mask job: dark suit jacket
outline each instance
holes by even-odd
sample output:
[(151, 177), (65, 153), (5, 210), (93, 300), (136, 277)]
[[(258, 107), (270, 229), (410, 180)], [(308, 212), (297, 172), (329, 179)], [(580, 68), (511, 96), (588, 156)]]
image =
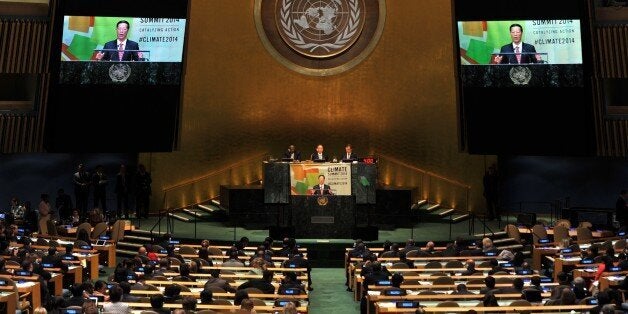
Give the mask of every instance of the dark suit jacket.
[[(522, 42), (521, 60), (521, 64), (537, 63), (536, 55), (530, 53), (536, 53), (535, 47), (533, 45)], [(514, 56), (514, 50), (511, 42), (508, 44), (501, 47), (500, 53), (509, 53), (502, 56), (501, 64), (518, 64), (517, 59), (515, 54)]]
[(252, 279), (242, 284), (238, 287), (238, 290), (240, 290), (248, 288), (257, 288), (264, 292), (266, 294), (274, 294), (275, 292), (275, 287), (270, 283), (262, 279)]
[(318, 185), (313, 186), (313, 194), (316, 195), (332, 195), (330, 188), (330, 186), (325, 184), (324, 187), (324, 189), (321, 193), (320, 186), (320, 185), (316, 184)]
[(312, 154), (311, 153), (311, 157), (310, 159), (314, 161), (320, 160), (327, 161), (329, 160), (328, 156), (324, 154), (323, 153), (323, 158), (321, 159), (318, 158), (318, 154), (316, 152)]
[[(139, 50), (139, 43), (127, 39), (126, 45), (124, 48), (125, 51), (123, 55), (122, 60), (119, 59), (119, 55), (117, 51), (103, 51), (104, 55), (102, 59), (104, 61), (139, 61), (139, 57), (137, 52), (129, 52), (125, 50)], [(110, 49), (117, 50), (118, 48), (117, 43), (117, 39), (108, 42), (104, 45), (103, 49)]]
[[(301, 159), (301, 153), (299, 151), (295, 151), (294, 154), (294, 160), (296, 161), (300, 161)], [(283, 156), (283, 158), (291, 158), (291, 153), (288, 151), (286, 151)]]
[(346, 152), (345, 152), (341, 154), (341, 160), (349, 160), (354, 161), (352, 160), (357, 160), (358, 158), (356, 153), (352, 153), (350, 154), (350, 158), (347, 158), (347, 156)]

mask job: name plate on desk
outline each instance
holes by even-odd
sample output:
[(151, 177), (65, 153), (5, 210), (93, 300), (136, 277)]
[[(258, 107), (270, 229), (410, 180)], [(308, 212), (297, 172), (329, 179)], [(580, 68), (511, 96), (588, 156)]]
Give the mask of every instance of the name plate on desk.
[(314, 224), (334, 224), (334, 222), (335, 220), (333, 216), (312, 216), (311, 219), (311, 223)]

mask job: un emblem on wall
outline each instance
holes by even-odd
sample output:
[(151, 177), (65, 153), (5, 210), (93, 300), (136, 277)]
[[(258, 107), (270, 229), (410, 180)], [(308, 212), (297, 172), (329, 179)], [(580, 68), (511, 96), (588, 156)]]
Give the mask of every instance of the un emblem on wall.
[(532, 74), (529, 68), (520, 66), (516, 66), (516, 67), (511, 68), (509, 72), (509, 75), (512, 81), (515, 85), (527, 85), (532, 77)]
[(282, 0), (277, 7), (277, 27), (282, 38), (292, 49), (306, 56), (316, 58), (326, 58), (340, 54), (356, 42), (360, 35), (364, 24), (365, 10), (363, 0), (321, 0), (317, 1), (305, 0)]
[(303, 74), (320, 76), (337, 74), (352, 68), (364, 60), (374, 49), (383, 31), (385, 19), (385, 0), (255, 0), (255, 20), (258, 33), (263, 45), (277, 61), (289, 68)]
[(116, 83), (121, 83), (126, 82), (126, 81), (129, 77), (131, 73), (131, 69), (129, 65), (122, 63), (114, 63), (109, 69), (109, 75), (112, 81)]

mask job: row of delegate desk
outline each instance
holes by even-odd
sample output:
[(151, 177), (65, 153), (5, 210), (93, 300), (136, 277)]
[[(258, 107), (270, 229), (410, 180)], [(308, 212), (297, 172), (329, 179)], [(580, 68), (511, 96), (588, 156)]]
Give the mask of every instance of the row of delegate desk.
[[(406, 284), (402, 283), (401, 288), (407, 290), (408, 296), (386, 296), (380, 295), (380, 291), (386, 286), (372, 286), (367, 294), (369, 312), (373, 308), (376, 313), (414, 313), (417, 308), (400, 308), (394, 300), (411, 301), (420, 301), (426, 312), (465, 312), (472, 309), (478, 312), (502, 312), (537, 311), (542, 312), (553, 311), (557, 312), (574, 310), (585, 311), (594, 307), (594, 305), (553, 306), (535, 305), (520, 307), (509, 306), (510, 302), (520, 299), (522, 295), (499, 295), (498, 299), (499, 307), (484, 307), (478, 303), (484, 296), (479, 294), (459, 295), (453, 295), (449, 294), (460, 281), (450, 285), (431, 285), (427, 282), (420, 281), (430, 277), (425, 275), (413, 276), (404, 276), (404, 280), (409, 279), (416, 279), (417, 284)], [(412, 257), (407, 259), (414, 262), (416, 268), (396, 269), (390, 269), (391, 272), (409, 273), (411, 274), (437, 272), (460, 272), (465, 268), (443, 268), (427, 269), (423, 267), (430, 261), (440, 261), (443, 267), (447, 261), (472, 259), (477, 260), (493, 259), (495, 256), (458, 256), (456, 257)], [(362, 279), (359, 275), (359, 269), (355, 269), (355, 262), (360, 262), (362, 258), (354, 258), (350, 259), (347, 257), (348, 262), (347, 272), (357, 277), (350, 277), (350, 285), (354, 290), (356, 301), (361, 294), (361, 285)], [(601, 287), (617, 284), (619, 276), (607, 276), (600, 280)], [(438, 302), (456, 300), (461, 307), (438, 307)], [(383, 265), (390, 266), (399, 258), (381, 258), (377, 259), (383, 262)], [(477, 291), (485, 286), (482, 284), (467, 284), (467, 288), (471, 291)], [(438, 291), (444, 294), (434, 295), (424, 295), (420, 293), (425, 290)], [(555, 282), (541, 284), (548, 289), (559, 284)], [(478, 279), (483, 278), (488, 274), (484, 273), (477, 276), (471, 276), (467, 279)], [(495, 287), (508, 287), (512, 284), (499, 284)], [(549, 295), (546, 289), (542, 296), (545, 300)], [(453, 276), (452, 279), (463, 279), (462, 276)], [(517, 275), (509, 275), (508, 278), (515, 278)], [(485, 271), (488, 269), (478, 268), (477, 270)], [(492, 275), (498, 279), (501, 275)]]

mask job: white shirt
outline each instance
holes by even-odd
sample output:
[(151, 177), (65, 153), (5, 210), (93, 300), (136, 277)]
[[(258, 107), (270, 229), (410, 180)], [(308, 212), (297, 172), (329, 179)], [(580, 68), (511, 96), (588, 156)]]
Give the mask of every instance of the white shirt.
[(318, 159), (323, 159), (323, 155), (322, 154), (318, 154)]
[(118, 38), (117, 41), (117, 49), (120, 50), (120, 44), (124, 45), (123, 46), (122, 49), (126, 49), (127, 40), (126, 38), (122, 41), (121, 42)]
[(519, 47), (519, 53), (522, 53), (522, 51), (523, 44), (524, 43), (520, 42), (517, 44), (513, 42), (512, 44), (513, 48), (513, 52), (516, 52), (517, 51), (516, 48)]

